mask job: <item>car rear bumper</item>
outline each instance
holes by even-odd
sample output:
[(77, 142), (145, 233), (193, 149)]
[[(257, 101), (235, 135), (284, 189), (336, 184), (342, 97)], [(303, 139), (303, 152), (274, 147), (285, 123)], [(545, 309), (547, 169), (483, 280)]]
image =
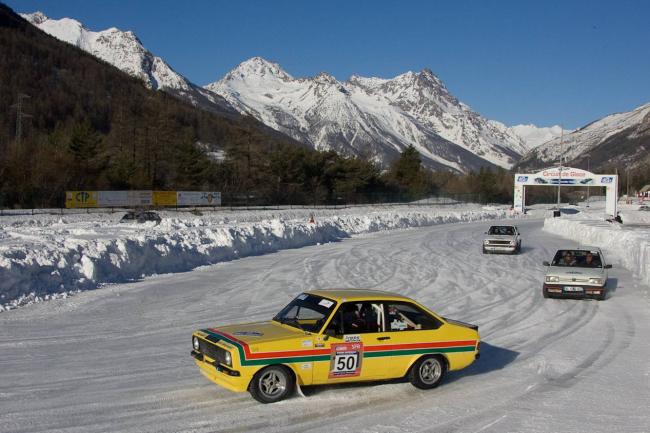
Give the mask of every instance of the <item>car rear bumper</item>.
[(485, 245), (484, 243), (484, 247), (485, 251), (492, 252), (513, 252), (516, 250), (516, 246), (506, 245)]
[[(544, 283), (543, 286), (544, 291), (549, 295), (555, 297), (580, 298), (588, 298), (592, 297), (597, 298), (602, 297), (606, 290), (604, 286), (573, 285), (557, 284), (548, 284)], [(580, 290), (571, 289), (577, 287), (583, 289)]]

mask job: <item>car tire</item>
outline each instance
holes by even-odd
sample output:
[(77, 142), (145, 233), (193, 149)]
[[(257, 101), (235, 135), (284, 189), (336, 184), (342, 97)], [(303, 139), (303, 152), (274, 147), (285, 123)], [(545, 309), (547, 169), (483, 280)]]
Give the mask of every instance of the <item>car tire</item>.
[(543, 298), (551, 298), (551, 297), (548, 292), (546, 288), (543, 288)]
[(487, 254), (488, 253), (484, 246), (483, 245), (482, 250), (483, 254)]
[(602, 290), (601, 294), (596, 298), (599, 301), (604, 301), (606, 298), (606, 290)]
[(257, 372), (254, 376), (249, 386), (249, 391), (253, 398), (259, 402), (264, 403), (274, 403), (284, 399), (293, 393), (295, 388), (295, 380), (293, 374), (286, 367), (278, 365), (272, 365)]
[(425, 356), (419, 359), (412, 367), (409, 372), (409, 379), (412, 385), (420, 389), (431, 389), (436, 387), (442, 382), (447, 370), (447, 364), (442, 356), (434, 355), (432, 356)]

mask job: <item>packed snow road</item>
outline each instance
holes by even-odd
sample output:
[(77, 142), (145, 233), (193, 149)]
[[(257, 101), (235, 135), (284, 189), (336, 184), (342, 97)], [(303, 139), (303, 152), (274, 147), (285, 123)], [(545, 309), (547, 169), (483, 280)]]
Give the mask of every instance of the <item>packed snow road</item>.
[[(646, 432), (650, 430), (650, 345), (650, 306), (645, 288), (614, 260), (606, 302), (542, 299), (540, 288), (544, 272), (541, 262), (550, 258), (555, 249), (569, 242), (542, 231), (542, 220), (517, 221), (523, 235), (523, 253), (515, 256), (482, 255), (480, 242), (488, 222), (444, 225), (360, 236), (340, 242), (245, 258), (184, 273), (153, 277), (137, 283), (110, 286), (63, 300), (46, 302), (0, 315), (0, 432), (152, 432), (285, 431), (588, 432)], [(481, 359), (464, 371), (450, 373), (440, 388), (423, 392), (404, 382), (306, 388), (307, 398), (296, 397), (272, 405), (260, 405), (247, 394), (235, 394), (215, 386), (200, 375), (190, 356), (190, 335), (193, 329), (212, 325), (269, 319), (301, 290), (330, 287), (388, 288), (414, 298), (442, 315), (480, 325), (483, 342)]]

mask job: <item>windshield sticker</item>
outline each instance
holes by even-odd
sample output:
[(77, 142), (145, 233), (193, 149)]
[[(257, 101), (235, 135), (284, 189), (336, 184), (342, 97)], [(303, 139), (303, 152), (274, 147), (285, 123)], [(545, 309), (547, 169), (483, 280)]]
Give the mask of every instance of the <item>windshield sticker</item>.
[(323, 306), (327, 308), (330, 308), (334, 303), (335, 302), (326, 299), (322, 299), (319, 303), (319, 305)]
[(300, 295), (296, 298), (299, 300), (304, 300), (306, 299), (308, 295), (307, 295), (303, 293), (303, 294)]
[(330, 379), (359, 376), (361, 372), (361, 368), (363, 355), (363, 343), (360, 342), (354, 343), (332, 344), (331, 349), (331, 359), (329, 377)]
[(361, 342), (360, 335), (356, 334), (354, 335), (345, 335), (344, 337), (344, 341), (347, 342)]
[(232, 333), (232, 335), (237, 336), (243, 336), (256, 337), (260, 337), (264, 335), (263, 333), (255, 331), (239, 331)]

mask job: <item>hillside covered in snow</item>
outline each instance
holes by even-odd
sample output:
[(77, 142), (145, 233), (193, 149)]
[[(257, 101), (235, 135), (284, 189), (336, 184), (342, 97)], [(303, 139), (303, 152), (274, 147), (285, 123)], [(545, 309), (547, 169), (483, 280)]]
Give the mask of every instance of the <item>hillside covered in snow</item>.
[(525, 155), (518, 165), (522, 168), (540, 168), (559, 161), (561, 157), (566, 162), (574, 166), (581, 166), (586, 168), (586, 161), (588, 157), (591, 168), (596, 169), (612, 164), (636, 166), (650, 161), (647, 150), (650, 139), (650, 102), (628, 112), (612, 114), (588, 124), (570, 133), (547, 142)]
[(123, 31), (113, 27), (99, 32), (91, 31), (78, 21), (70, 18), (52, 19), (39, 12), (20, 15), (25, 19), (40, 29), (58, 39), (78, 47), (129, 74), (142, 80), (149, 89), (161, 90), (177, 95), (197, 106), (216, 112), (233, 113), (232, 108), (220, 97), (192, 83), (174, 70), (161, 58), (149, 52), (135, 34), (131, 31)]
[(197, 107), (217, 112), (250, 114), (268, 126), (320, 150), (334, 150), (343, 154), (371, 159), (385, 166), (410, 144), (414, 145), (422, 156), (424, 164), (432, 168), (462, 172), (484, 166), (510, 167), (528, 151), (558, 133), (559, 127), (539, 128), (533, 125), (507, 126), (499, 122), (486, 119), (453, 96), (438, 77), (427, 69), (417, 72), (407, 72), (391, 79), (352, 76), (348, 81), (339, 81), (325, 72), (311, 78), (294, 78), (276, 64), (257, 57), (245, 61), (220, 80), (202, 88), (175, 71), (160, 57), (148, 51), (132, 31), (123, 31), (113, 27), (102, 31), (92, 31), (76, 20), (70, 18), (52, 19), (39, 12), (21, 15), (43, 31), (61, 40), (76, 46), (143, 81), (147, 87), (164, 91), (189, 101)]

